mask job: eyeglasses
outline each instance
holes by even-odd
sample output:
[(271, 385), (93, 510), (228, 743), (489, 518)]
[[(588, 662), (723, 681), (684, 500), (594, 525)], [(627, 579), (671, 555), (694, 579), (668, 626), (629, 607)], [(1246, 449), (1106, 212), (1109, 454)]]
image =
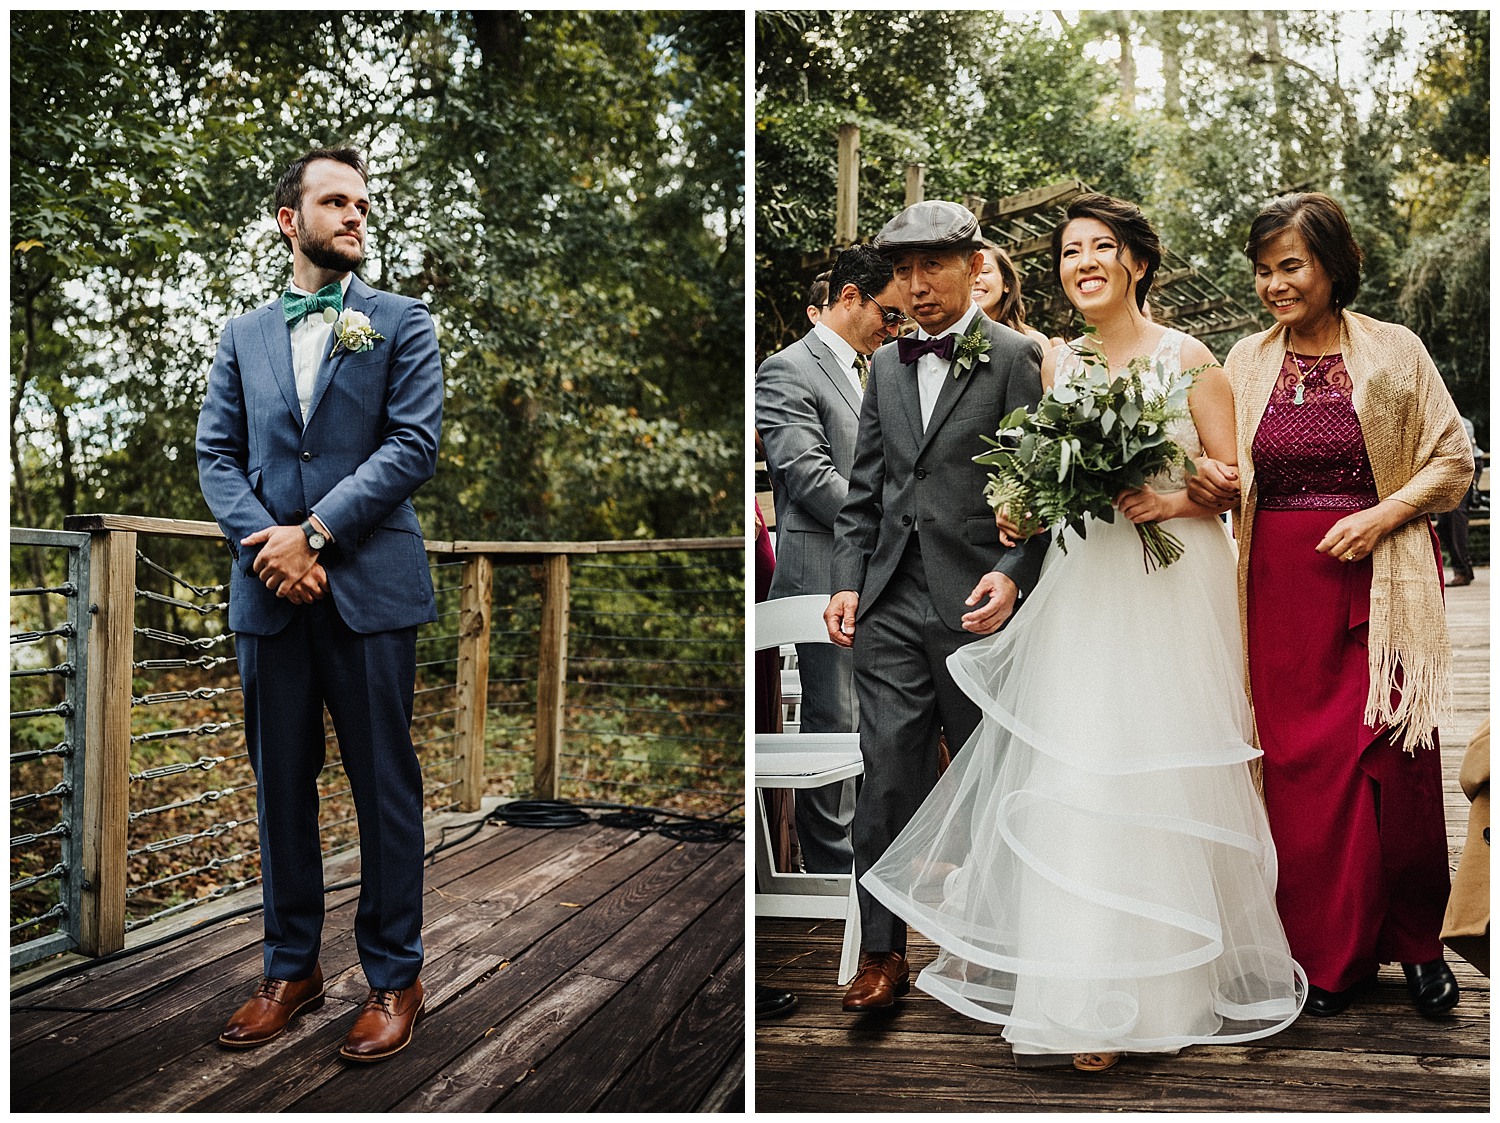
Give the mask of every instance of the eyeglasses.
[(900, 324), (907, 318), (905, 313), (900, 310), (888, 309), (866, 291), (860, 288), (861, 295), (873, 303), (880, 309), (884, 324), (889, 327)]

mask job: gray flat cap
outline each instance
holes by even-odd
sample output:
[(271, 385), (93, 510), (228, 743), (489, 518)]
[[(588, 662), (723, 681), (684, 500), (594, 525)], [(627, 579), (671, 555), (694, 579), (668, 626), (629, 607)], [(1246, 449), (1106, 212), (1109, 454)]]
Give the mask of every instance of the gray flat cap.
[(889, 255), (917, 248), (931, 248), (947, 250), (977, 249), (981, 243), (977, 219), (967, 208), (949, 201), (929, 200), (913, 204), (888, 222), (872, 242), (873, 247), (884, 254)]

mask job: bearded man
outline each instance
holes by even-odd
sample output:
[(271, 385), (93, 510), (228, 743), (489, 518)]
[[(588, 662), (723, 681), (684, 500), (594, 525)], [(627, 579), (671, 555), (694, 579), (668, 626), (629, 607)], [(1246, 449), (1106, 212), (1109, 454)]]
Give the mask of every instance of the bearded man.
[(381, 1061), (406, 1047), (423, 1008), (421, 906), (424, 843), (421, 776), (411, 737), (417, 625), (437, 619), (433, 589), (411, 494), (435, 472), (443, 396), (442, 369), (431, 317), (423, 302), (370, 288), (352, 272), (362, 264), (370, 203), (364, 159), (350, 147), (312, 150), (288, 166), (274, 192), (273, 213), (292, 256), (292, 286), (269, 304), (230, 321), (221, 338), (198, 423), (197, 454), (201, 489), (233, 555), (230, 611), (244, 693), (247, 749), (256, 778), (264, 905), (263, 979), (217, 1039), (226, 1048), (253, 1048), (281, 1036), (294, 1017), (322, 1005), (324, 990), (319, 958), (324, 894), (317, 780), (324, 763), (326, 706), (356, 805), (361, 850), (361, 892), (354, 937), (371, 992), (339, 1052), (352, 1061)]

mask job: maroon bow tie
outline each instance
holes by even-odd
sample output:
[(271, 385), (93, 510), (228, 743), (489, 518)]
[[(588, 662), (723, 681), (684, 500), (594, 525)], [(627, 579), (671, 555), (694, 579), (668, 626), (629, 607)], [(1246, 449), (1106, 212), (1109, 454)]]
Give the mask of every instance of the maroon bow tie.
[(954, 354), (956, 335), (950, 334), (940, 337), (930, 338), (923, 340), (910, 336), (901, 337), (897, 341), (899, 359), (904, 364), (914, 363), (923, 354), (931, 353), (946, 361), (952, 360)]

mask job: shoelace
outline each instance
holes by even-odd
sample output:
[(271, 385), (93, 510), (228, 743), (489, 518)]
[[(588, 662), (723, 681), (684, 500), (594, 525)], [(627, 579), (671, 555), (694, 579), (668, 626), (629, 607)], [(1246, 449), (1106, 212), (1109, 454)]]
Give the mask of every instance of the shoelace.
[(265, 998), (277, 1001), (281, 989), (285, 986), (285, 981), (267, 977), (263, 977), (255, 996), (257, 998)]
[(396, 1002), (400, 991), (392, 989), (381, 989), (372, 992), (365, 1005), (365, 1009), (378, 1008), (391, 1015), (396, 1013)]

